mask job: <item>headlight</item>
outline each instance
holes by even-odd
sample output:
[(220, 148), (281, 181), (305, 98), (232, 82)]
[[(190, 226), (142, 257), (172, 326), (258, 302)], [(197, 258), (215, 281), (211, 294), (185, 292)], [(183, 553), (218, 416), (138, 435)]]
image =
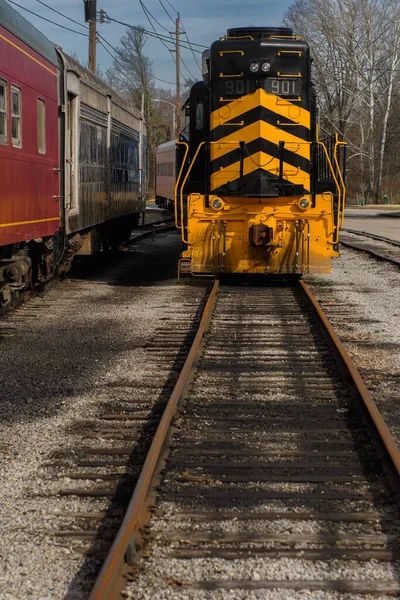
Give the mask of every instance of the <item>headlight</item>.
[(262, 63), (261, 68), (264, 73), (266, 73), (270, 72), (271, 68), (271, 62), (269, 61), (265, 61), (267, 62)]
[(259, 63), (257, 62), (252, 62), (249, 68), (251, 73), (257, 73), (259, 71), (260, 67)]
[(221, 209), (223, 205), (223, 201), (219, 198), (214, 198), (216, 199), (212, 200), (211, 205), (213, 209), (217, 210)]
[(310, 201), (308, 198), (304, 197), (300, 199), (298, 203), (299, 208), (303, 209), (304, 210), (308, 209), (310, 206)]

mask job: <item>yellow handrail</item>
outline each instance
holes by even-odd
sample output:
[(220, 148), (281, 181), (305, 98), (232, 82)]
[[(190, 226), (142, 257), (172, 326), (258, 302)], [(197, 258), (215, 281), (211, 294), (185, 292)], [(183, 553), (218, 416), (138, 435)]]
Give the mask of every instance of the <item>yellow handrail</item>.
[(326, 148), (324, 143), (319, 140), (319, 136), (318, 125), (316, 127), (316, 140), (319, 145), (322, 146), (330, 169), (337, 189), (338, 195), (338, 208), (336, 228), (336, 235), (334, 235), (332, 243), (334, 244), (338, 243), (339, 239), (339, 209), (341, 201), (341, 190), (337, 179), (334, 170), (333, 166)]
[(342, 188), (342, 206), (340, 223), (340, 227), (342, 227), (344, 223), (345, 200), (346, 194), (346, 189), (338, 160), (337, 153), (337, 148), (341, 145), (346, 145), (346, 142), (342, 142), (338, 140), (338, 136), (336, 133), (335, 139), (336, 139), (334, 147), (334, 157), (335, 163), (339, 176), (340, 181)]
[[(175, 224), (176, 228), (180, 229), (182, 227), (178, 223), (178, 211), (177, 194), (179, 183), (184, 167), (189, 150), (189, 146), (187, 142), (177, 142), (176, 145), (183, 145), (186, 147), (184, 156), (178, 176), (175, 183), (174, 192), (174, 200)], [(182, 221), (182, 212), (181, 214), (181, 223)]]
[(288, 36), (278, 35), (268, 36), (268, 40), (270, 40), (277, 39), (275, 40), (284, 39), (291, 39), (299, 41), (303, 40), (302, 39), (300, 36), (294, 35)]
[(198, 155), (201, 147), (206, 144), (203, 140), (199, 145), (187, 171), (181, 186), (180, 194), (181, 220), (181, 235), (183, 243), (189, 244), (189, 241), (185, 239), (184, 234), (183, 210), (183, 190), (189, 175), (195, 162)]
[(224, 36), (220, 37), (220, 42), (228, 40), (249, 39), (252, 41), (254, 41), (254, 37), (253, 37), (250, 35), (245, 35), (243, 36)]

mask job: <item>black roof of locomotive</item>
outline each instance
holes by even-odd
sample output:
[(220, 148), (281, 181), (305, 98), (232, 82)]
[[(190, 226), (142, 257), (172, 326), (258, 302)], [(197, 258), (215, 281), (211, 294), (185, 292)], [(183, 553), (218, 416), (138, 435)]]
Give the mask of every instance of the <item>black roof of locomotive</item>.
[(47, 37), (38, 30), (4, 0), (0, 0), (0, 25), (26, 44), (50, 62), (56, 66), (58, 63), (57, 54), (53, 44)]
[(227, 33), (227, 37), (242, 37), (251, 36), (256, 40), (260, 40), (267, 39), (271, 37), (289, 37), (293, 36), (293, 30), (289, 28), (270, 26), (272, 27), (252, 27), (240, 27), (232, 28), (228, 29)]

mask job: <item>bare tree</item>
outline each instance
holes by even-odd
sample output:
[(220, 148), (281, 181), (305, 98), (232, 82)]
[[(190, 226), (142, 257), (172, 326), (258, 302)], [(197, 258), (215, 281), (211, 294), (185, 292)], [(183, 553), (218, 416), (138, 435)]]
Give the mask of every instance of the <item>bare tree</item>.
[(348, 60), (349, 47), (354, 39), (354, 22), (350, 13), (345, 5), (346, 0), (296, 0), (285, 15), (285, 23), (293, 28), (295, 32), (311, 42), (314, 61), (313, 65), (314, 75), (321, 111), (321, 127), (328, 133), (338, 132), (345, 135), (349, 117), (354, 103), (354, 93), (355, 75)]
[(400, 7), (397, 1), (392, 0), (388, 2), (387, 11), (387, 27), (383, 51), (386, 60), (381, 64), (381, 70), (383, 66), (381, 87), (383, 93), (378, 97), (382, 102), (382, 112), (383, 112), (381, 141), (380, 145), (377, 184), (377, 192), (382, 194), (383, 173), (386, 143), (388, 135), (388, 130), (389, 118), (393, 105), (393, 97), (395, 92), (400, 90), (400, 82), (398, 74), (400, 63)]
[(112, 67), (106, 71), (107, 82), (139, 110), (143, 110), (146, 125), (147, 141), (147, 153), (146, 175), (149, 196), (154, 194), (154, 159), (157, 142), (157, 136), (155, 118), (152, 98), (154, 86), (152, 61), (143, 53), (147, 37), (142, 28), (137, 28), (128, 28), (125, 34), (121, 39), (117, 49), (117, 55), (114, 59)]
[(286, 13), (286, 23), (311, 43), (314, 57), (314, 71), (321, 109), (321, 128), (329, 133), (338, 132), (350, 143), (349, 166), (352, 175), (347, 179), (352, 182), (358, 180), (359, 184), (354, 190), (368, 200), (375, 200), (382, 196), (382, 187), (387, 141), (390, 137), (389, 124), (399, 80), (397, 73), (400, 63), (400, 8), (397, 0), (296, 0)]

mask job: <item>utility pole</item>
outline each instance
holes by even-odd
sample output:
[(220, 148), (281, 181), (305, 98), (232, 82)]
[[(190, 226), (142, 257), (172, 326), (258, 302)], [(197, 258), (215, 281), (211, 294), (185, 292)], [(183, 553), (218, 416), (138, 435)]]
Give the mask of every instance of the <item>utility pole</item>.
[(96, 71), (96, 54), (97, 32), (97, 0), (84, 0), (85, 10), (85, 22), (89, 22), (89, 68), (95, 75)]
[(179, 12), (176, 21), (176, 83), (176, 92), (177, 114), (177, 137), (179, 137), (181, 130), (181, 106), (180, 83), (180, 45), (179, 41), (180, 29), (180, 17)]
[[(141, 98), (141, 113), (139, 131), (139, 175), (140, 179), (139, 186), (139, 194), (141, 200), (145, 195), (145, 190), (143, 184), (145, 180), (144, 174), (143, 163), (143, 139), (144, 117), (144, 102), (145, 96), (142, 91)], [(143, 225), (144, 223), (144, 213), (143, 215)]]
[(96, 75), (96, 41), (97, 43), (96, 35), (97, 25), (96, 21), (90, 21), (89, 24), (89, 69)]

